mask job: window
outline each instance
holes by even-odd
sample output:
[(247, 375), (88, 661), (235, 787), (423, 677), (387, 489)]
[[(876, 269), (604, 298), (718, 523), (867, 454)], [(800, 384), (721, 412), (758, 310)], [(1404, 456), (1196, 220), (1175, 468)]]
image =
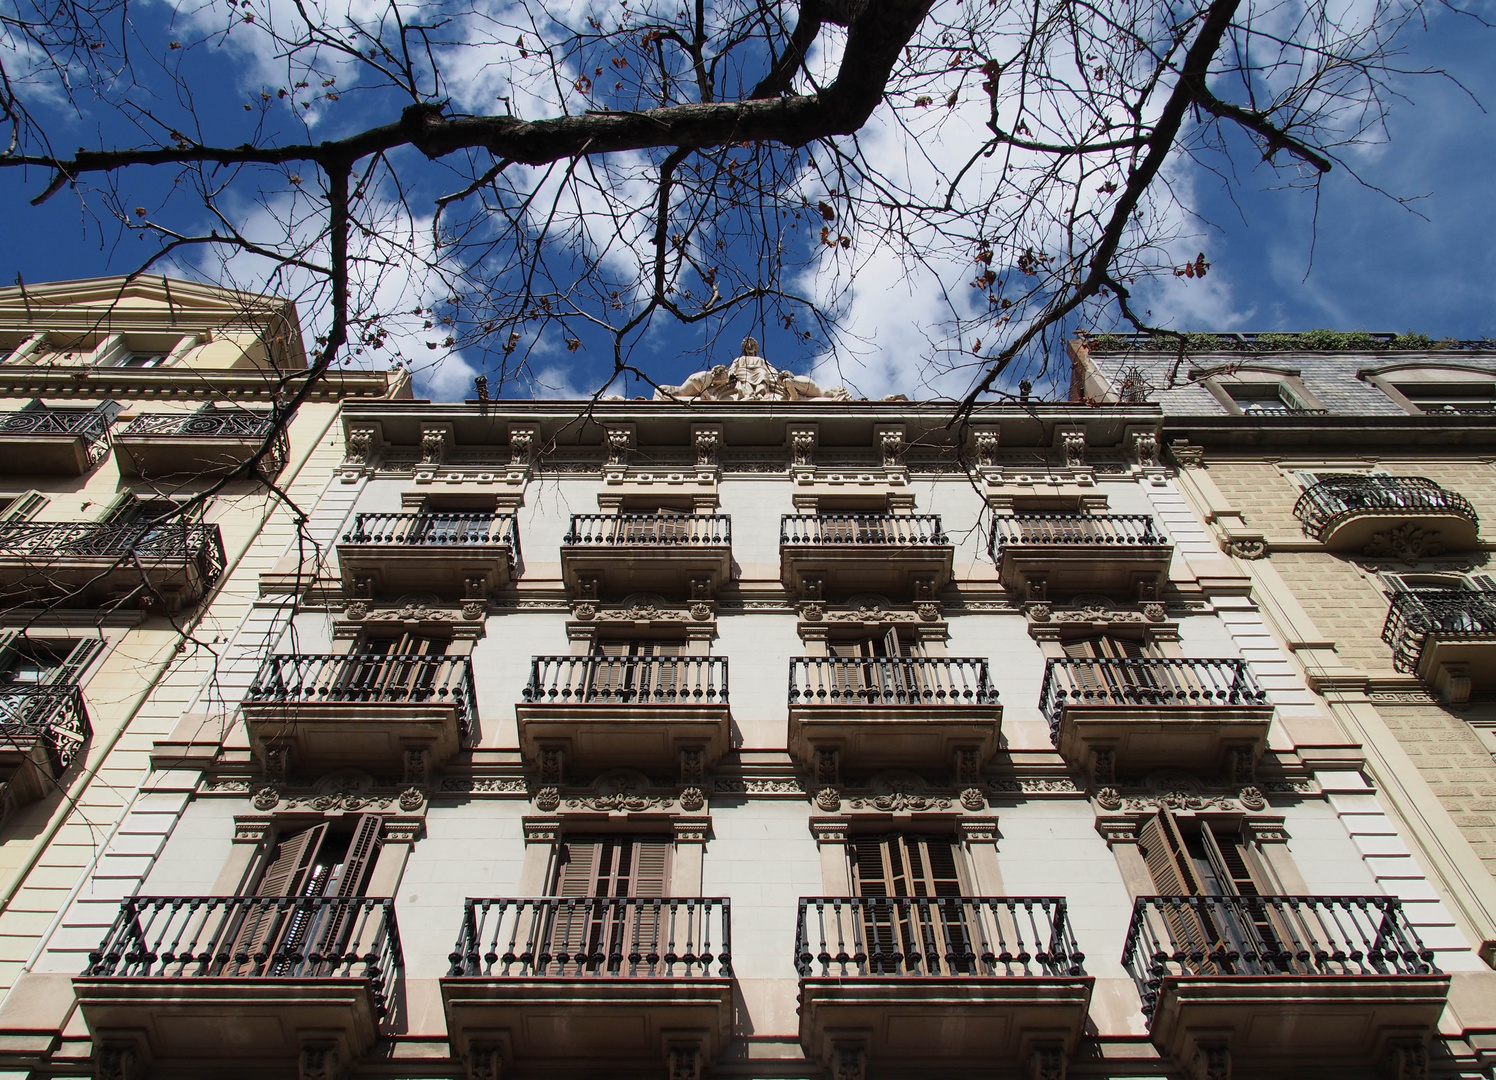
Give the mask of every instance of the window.
[(1227, 387), (1227, 392), (1242, 413), (1246, 415), (1279, 414), (1306, 411), (1303, 406), (1284, 393), (1281, 387), (1274, 384), (1251, 385), (1241, 384)]
[(1068, 674), (1070, 684), (1077, 690), (1102, 694), (1104, 698), (1120, 701), (1136, 700), (1137, 691), (1159, 689), (1159, 672), (1146, 663), (1128, 662), (1145, 660), (1156, 655), (1156, 650), (1142, 640), (1101, 634), (1063, 640), (1062, 647), (1066, 658), (1071, 661)]
[[(320, 823), (281, 838), (248, 896), (281, 899), (356, 898), (364, 895), (381, 845), (382, 819), (376, 815), (360, 815), (347, 830), (338, 823)], [(247, 904), (230, 956), (247, 958), (223, 972), (229, 975), (256, 975), (265, 956), (319, 955), (325, 957), (343, 955), (357, 921), (345, 904)], [(267, 966), (265, 974), (289, 974), (293, 965), (289, 960)]]
[(859, 901), (869, 974), (897, 974), (922, 970), (932, 974), (968, 974), (974, 961), (974, 927), (968, 925), (958, 844), (954, 836), (894, 834), (856, 837), (849, 846), (854, 888)]
[(1469, 383), (1429, 382), (1410, 384), (1394, 384), (1396, 390), (1421, 412), (1430, 413), (1482, 415), (1496, 413), (1496, 382)]
[(684, 665), (675, 658), (685, 655), (685, 642), (680, 640), (637, 639), (623, 640), (598, 640), (594, 643), (591, 692), (603, 700), (628, 701), (675, 701), (685, 687)]
[(1250, 902), (1254, 898), (1277, 893), (1268, 873), (1252, 846), (1242, 838), (1239, 823), (1205, 819), (1182, 822), (1166, 809), (1147, 821), (1139, 832), (1139, 847), (1159, 895), (1226, 898), (1226, 903), (1165, 907), (1163, 916), (1174, 942), (1195, 957), (1189, 964), (1197, 972), (1207, 973), (1221, 971), (1220, 954), (1268, 958), (1282, 955), (1284, 934), (1268, 905)]
[(76, 684), (91, 661), (103, 647), (103, 641), (93, 638), (78, 640), (43, 640), (27, 638), (17, 631), (0, 632), (0, 686), (58, 686)]
[(635, 963), (630, 957), (659, 955), (669, 947), (661, 931), (667, 927), (661, 905), (626, 902), (666, 897), (672, 842), (666, 837), (621, 835), (571, 838), (559, 846), (552, 894), (560, 900), (550, 909), (550, 923), (543, 937), (556, 967), (547, 969), (546, 974), (621, 974)]
[(441, 657), (445, 656), (451, 643), (449, 638), (412, 633), (387, 636), (366, 637), (360, 643), (353, 663), (349, 665), (352, 687), (369, 700), (395, 701), (424, 699), (436, 685), (439, 676), (443, 676)]
[(158, 366), (165, 362), (168, 354), (163, 352), (126, 352), (118, 362), (118, 366), (138, 368), (149, 368)]
[(618, 511), (616, 540), (622, 542), (655, 543), (683, 542), (690, 539), (691, 523), (689, 518), (694, 509), (686, 503), (631, 499), (624, 501)]

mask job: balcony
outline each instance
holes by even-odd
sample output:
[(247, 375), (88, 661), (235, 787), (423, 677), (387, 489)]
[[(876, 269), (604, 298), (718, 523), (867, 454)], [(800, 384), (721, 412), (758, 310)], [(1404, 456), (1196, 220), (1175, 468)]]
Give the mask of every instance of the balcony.
[(0, 602), (19, 603), (47, 600), (83, 607), (138, 598), (143, 605), (159, 605), (172, 612), (195, 603), (216, 583), (226, 566), (218, 526), (178, 520), (161, 523), (24, 522), (0, 523)]
[(979, 763), (988, 762), (998, 749), (1001, 709), (985, 660), (941, 657), (905, 658), (799, 657), (789, 661), (789, 750), (799, 763), (815, 769), (830, 753), (843, 769), (867, 774), (885, 768), (950, 769), (960, 751), (975, 751)]
[(467, 899), (462, 926), (441, 991), (454, 1056), (493, 1067), (484, 1075), (554, 1075), (577, 1069), (579, 1074), (607, 1075), (623, 1069), (658, 1069), (663, 1061), (672, 1076), (696, 1075), (711, 1064), (730, 1035), (733, 1002), (729, 905), (726, 899), (553, 898), (549, 899)]
[(705, 768), (714, 765), (730, 747), (731, 717), (728, 702), (728, 661), (724, 656), (609, 656), (595, 655), (534, 656), (531, 678), (516, 709), (521, 750), (527, 762), (538, 761), (542, 751), (561, 751), (565, 765), (585, 771), (621, 767), (660, 771), (677, 768), (685, 751), (701, 751)]
[(989, 551), (1005, 587), (1021, 595), (1032, 590), (1033, 583), (1039, 582), (1047, 596), (1097, 593), (1137, 600), (1145, 588), (1151, 595), (1168, 575), (1173, 545), (1158, 530), (1151, 515), (1045, 514), (995, 515)]
[(728, 515), (636, 513), (572, 515), (560, 550), (564, 583), (574, 596), (580, 591), (582, 581), (595, 580), (599, 588), (614, 595), (638, 591), (677, 592), (691, 581), (706, 581), (712, 591), (732, 578), (731, 523)]
[(1468, 551), (1478, 547), (1478, 516), (1468, 500), (1424, 478), (1346, 474), (1331, 476), (1305, 489), (1292, 511), (1309, 537), (1324, 544), (1331, 551), (1402, 557)]
[(401, 767), (410, 751), (427, 751), (432, 765), (438, 768), (471, 740), (476, 698), (470, 659), (466, 656), (355, 653), (334, 655), (287, 654), (266, 658), (241, 705), (253, 747), (262, 756), (275, 749), (285, 753), (287, 765), (312, 772), (338, 767)]
[(344, 586), (351, 596), (355, 580), (366, 579), (378, 594), (396, 596), (412, 592), (433, 592), (452, 600), (475, 595), (471, 582), (480, 584), (484, 595), (511, 582), (520, 556), (518, 531), (514, 515), (485, 512), (438, 512), (434, 513), (357, 513), (352, 528), (342, 536), (337, 549)]
[(122, 475), (151, 477), (226, 472), (250, 460), (270, 438), (271, 446), (259, 464), (262, 474), (273, 477), (282, 470), (290, 453), (284, 428), (278, 429), (267, 413), (206, 410), (188, 414), (158, 414), (137, 416), (112, 436)]
[(801, 898), (794, 959), (800, 976), (800, 1041), (807, 1055), (838, 1075), (832, 1064), (858, 1062), (872, 1075), (976, 1073), (985, 1077), (1022, 1069), (1029, 1076), (1033, 1053), (1067, 1055), (1075, 1050), (1086, 1020), (1093, 980), (1082, 971), (1083, 957), (1070, 934), (1064, 898)]
[(1055, 658), (1047, 661), (1039, 708), (1049, 722), (1053, 741), (1069, 765), (1089, 771), (1098, 782), (1110, 782), (1109, 775), (1126, 771), (1145, 772), (1162, 766), (1201, 771), (1248, 772), (1263, 748), (1274, 709), (1242, 659), (1100, 659)]
[(1467, 702), (1472, 692), (1489, 693), (1496, 689), (1496, 606), (1496, 591), (1470, 589), (1422, 590), (1394, 594), (1382, 632), (1382, 640), (1392, 647), (1395, 670), (1405, 673), (1413, 672), (1436, 689), (1446, 701)]
[(10, 809), (27, 804), (62, 786), (61, 780), (92, 733), (81, 691), (74, 685), (0, 684), (0, 779), (7, 787), (0, 801), (0, 818)]
[(1237, 897), (1138, 897), (1122, 959), (1137, 984), (1152, 1039), (1162, 1054), (1186, 1068), (1199, 1051), (1226, 1050), (1237, 1074), (1281, 1068), (1296, 1076), (1301, 1069), (1334, 1068), (1372, 1076), (1398, 1044), (1422, 1046), (1435, 1030), (1449, 990), (1449, 977), (1438, 974), (1394, 897)]
[(294, 1077), (301, 1052), (334, 1049), (340, 1062), (355, 1062), (373, 1047), (393, 998), (402, 957), (392, 900), (371, 898), (183, 897), (132, 897), (123, 901), (119, 915), (82, 975), (72, 980), (76, 997), (95, 1045), (131, 1046), (140, 1057), (142, 1071), (156, 1065), (198, 1076), (225, 1069), (235, 1076), (247, 1066)]
[(947, 585), (952, 575), (953, 547), (943, 532), (939, 515), (907, 515), (843, 513), (781, 516), (781, 578), (786, 588), (799, 595), (807, 594), (806, 583), (819, 581), (824, 589), (845, 594), (863, 592), (912, 595), (917, 581), (928, 582), (935, 592)]
[(100, 409), (68, 409), (34, 408), (0, 415), (0, 472), (10, 475), (33, 474), (81, 476), (92, 470), (109, 452), (109, 431), (114, 413)]

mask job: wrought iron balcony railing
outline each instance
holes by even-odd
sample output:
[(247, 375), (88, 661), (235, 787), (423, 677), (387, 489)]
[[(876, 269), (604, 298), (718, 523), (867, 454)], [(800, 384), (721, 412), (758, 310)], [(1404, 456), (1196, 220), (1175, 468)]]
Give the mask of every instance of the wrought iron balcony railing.
[(391, 898), (232, 897), (133, 897), (122, 900), (120, 913), (82, 974), (91, 977), (182, 980), (197, 978), (287, 979), (355, 979), (368, 981), (381, 1016), (387, 1011), (403, 957)]
[(1478, 516), (1468, 500), (1428, 479), (1413, 477), (1354, 475), (1348, 474), (1327, 477), (1306, 489), (1296, 502), (1293, 512), (1310, 538), (1320, 540), (1342, 520), (1350, 516), (1371, 513), (1415, 515), (1428, 512), (1457, 514), (1478, 525)]
[(1124, 708), (1215, 707), (1223, 708), (1267, 705), (1267, 697), (1243, 660), (1158, 658), (1116, 659), (1053, 658), (1047, 661), (1039, 707), (1056, 733), (1066, 706), (1108, 706)]
[(121, 560), (121, 565), (133, 565), (135, 560), (148, 569), (161, 563), (196, 562), (200, 573), (209, 586), (217, 580), (226, 565), (219, 527), (180, 520), (159, 523), (143, 522), (117, 523), (65, 522), (51, 523), (22, 522), (0, 523), (0, 558), (23, 558), (35, 564), (76, 558)]
[(348, 544), (399, 547), (426, 546), (436, 547), (457, 546), (508, 546), (512, 566), (520, 549), (515, 515), (487, 512), (431, 512), (427, 513), (361, 513), (356, 515), (353, 527), (343, 535), (342, 542)]
[(1136, 899), (1122, 958), (1142, 996), (1145, 1014), (1151, 1017), (1156, 1009), (1162, 979), (1167, 976), (1225, 976), (1293, 978), (1315, 976), (1414, 975), (1435, 973), (1432, 953), (1422, 945), (1394, 896), (1319, 897), (1315, 896), (1145, 896)]
[(461, 739), (470, 737), (476, 698), (471, 662), (467, 656), (362, 653), (334, 655), (294, 654), (273, 655), (265, 659), (246, 695), (246, 702), (261, 704), (283, 704), (292, 709), (299, 703), (433, 703), (454, 705)]
[(530, 681), (523, 691), (524, 701), (535, 704), (722, 705), (728, 702), (728, 662), (726, 657), (697, 656), (584, 656), (534, 656)]
[(9, 437), (44, 436), (71, 436), (85, 440), (87, 445), (87, 458), (91, 466), (97, 464), (109, 451), (109, 434), (115, 413), (101, 409), (66, 409), (38, 408), (0, 414), (0, 436)]
[(268, 413), (222, 410), (206, 410), (187, 414), (149, 414), (136, 416), (116, 434), (120, 437), (147, 436), (197, 440), (208, 439), (264, 440), (274, 432), (276, 437), (265, 459), (265, 472), (272, 475), (283, 469), (289, 455), (289, 445), (284, 427), (277, 429)]
[(902, 898), (864, 897), (856, 898), (800, 898), (795, 957), (796, 968), (802, 977), (888, 976), (892, 977), (963, 976), (982, 978), (1018, 978), (1036, 976), (1082, 976), (1084, 957), (1074, 940), (1066, 919), (1066, 901), (1062, 898), (997, 897)]
[(731, 518), (727, 515), (638, 513), (571, 515), (569, 530), (562, 541), (564, 545), (596, 547), (631, 546), (727, 546), (731, 544)]
[(90, 722), (79, 687), (71, 684), (56, 685), (16, 684), (0, 684), (0, 737), (8, 747), (24, 749), (38, 739), (44, 744), (53, 779), (60, 777), (71, 764), (91, 734)]
[(856, 706), (889, 705), (927, 706), (934, 705), (996, 705), (999, 693), (989, 680), (987, 661), (979, 659), (938, 657), (880, 658), (801, 657), (790, 660), (789, 705), (833, 705)]
[(1468, 589), (1424, 590), (1394, 594), (1381, 635), (1382, 640), (1392, 647), (1395, 670), (1406, 673), (1417, 669), (1424, 645), (1430, 635), (1449, 640), (1496, 639), (1496, 591)]
[(996, 562), (1005, 546), (1029, 545), (1102, 548), (1107, 549), (1162, 545), (1168, 543), (1150, 515), (1101, 515), (1054, 513), (995, 515), (989, 553)]
[(786, 545), (877, 545), (900, 546), (945, 545), (950, 542), (942, 530), (940, 515), (903, 515), (864, 513), (829, 513), (812, 515), (782, 515), (780, 543)]
[(719, 978), (731, 976), (730, 910), (727, 898), (599, 898), (469, 899), (465, 903), (462, 927), (450, 959), (449, 977), (505, 978)]

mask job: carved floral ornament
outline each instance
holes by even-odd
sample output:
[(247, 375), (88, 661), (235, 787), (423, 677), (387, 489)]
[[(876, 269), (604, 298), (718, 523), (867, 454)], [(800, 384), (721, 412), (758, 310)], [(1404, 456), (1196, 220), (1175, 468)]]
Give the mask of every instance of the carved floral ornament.
[(1029, 623), (1054, 624), (1123, 624), (1164, 623), (1167, 618), (1167, 608), (1164, 603), (1156, 601), (1145, 602), (1135, 607), (1118, 607), (1102, 599), (1078, 598), (1076, 607), (1058, 608), (1047, 601), (1031, 603), (1025, 608)]
[(599, 776), (588, 789), (564, 790), (557, 786), (544, 786), (535, 791), (532, 801), (536, 810), (545, 814), (614, 813), (700, 813), (707, 808), (707, 794), (701, 787), (687, 786), (672, 794), (653, 785), (646, 775), (630, 770), (615, 770)]
[(891, 771), (872, 776), (865, 788), (844, 793), (835, 786), (824, 786), (814, 791), (810, 799), (819, 811), (836, 814), (845, 808), (855, 811), (883, 813), (960, 812), (980, 812), (987, 808), (986, 794), (978, 785), (968, 785), (954, 797), (932, 793), (923, 779), (916, 774)]

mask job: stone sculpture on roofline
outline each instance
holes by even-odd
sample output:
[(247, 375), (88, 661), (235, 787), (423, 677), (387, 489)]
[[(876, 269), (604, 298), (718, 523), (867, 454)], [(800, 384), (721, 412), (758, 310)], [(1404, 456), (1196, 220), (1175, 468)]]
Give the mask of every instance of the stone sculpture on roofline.
[(742, 354), (726, 366), (720, 365), (693, 374), (679, 386), (660, 386), (654, 395), (654, 400), (735, 401), (739, 402), (772, 401), (851, 400), (851, 395), (843, 386), (823, 389), (809, 377), (796, 375), (775, 368), (759, 355), (759, 343), (751, 336), (742, 340)]

